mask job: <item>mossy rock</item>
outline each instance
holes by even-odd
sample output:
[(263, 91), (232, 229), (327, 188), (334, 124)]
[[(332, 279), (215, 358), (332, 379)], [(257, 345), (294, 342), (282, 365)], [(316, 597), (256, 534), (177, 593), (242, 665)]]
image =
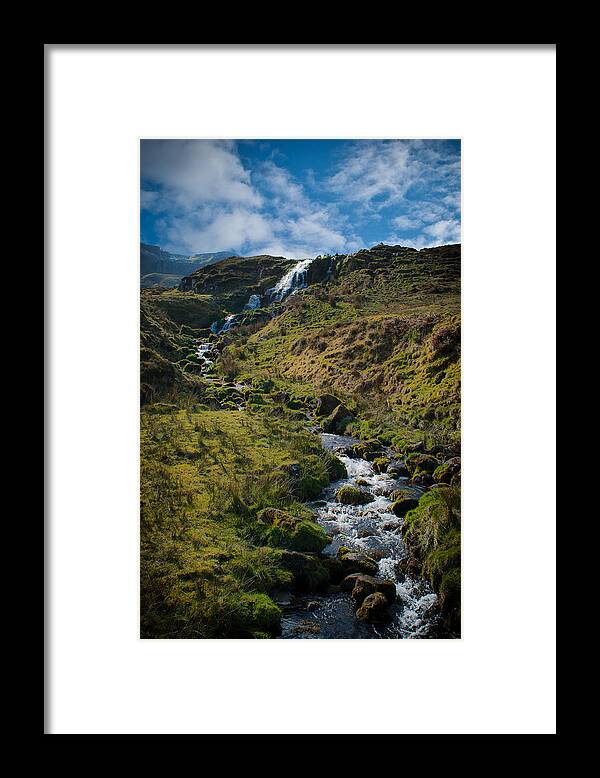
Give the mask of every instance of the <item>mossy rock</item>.
[(384, 455), (383, 447), (380, 441), (375, 439), (355, 444), (352, 447), (355, 456), (364, 459), (368, 461), (372, 461), (379, 457)]
[(411, 453), (406, 458), (406, 465), (409, 471), (413, 475), (418, 472), (426, 472), (432, 474), (440, 463), (436, 458), (431, 455), (422, 453)]
[[(396, 587), (393, 581), (365, 574), (354, 575), (347, 577), (352, 579), (353, 585), (351, 591), (353, 600), (356, 607), (360, 606), (367, 596), (376, 592), (383, 594), (388, 604), (394, 603), (396, 599)], [(344, 579), (343, 588), (347, 590), (348, 588), (346, 583), (348, 579)]]
[(412, 510), (418, 506), (419, 502), (417, 498), (410, 496), (396, 498), (390, 509), (394, 515), (400, 518), (404, 517), (410, 510)]
[(333, 395), (326, 394), (319, 397), (316, 404), (315, 412), (317, 416), (322, 417), (330, 416), (338, 406), (344, 406), (341, 400)]
[(409, 476), (410, 474), (407, 467), (403, 462), (396, 460), (392, 460), (388, 466), (387, 473), (394, 478), (405, 477)]
[(282, 611), (271, 599), (268, 595), (261, 593), (241, 593), (238, 602), (236, 624), (232, 633), (248, 633), (261, 632), (271, 635), (278, 635), (281, 631), (281, 621)]
[(341, 504), (354, 506), (365, 505), (375, 500), (374, 496), (365, 491), (364, 491), (349, 484), (346, 484), (339, 488), (336, 493), (336, 498)]
[(411, 476), (410, 483), (415, 485), (422, 486), (431, 486), (434, 482), (433, 477), (430, 472), (424, 471), (417, 471)]
[(260, 527), (258, 533), (262, 542), (267, 545), (278, 548), (284, 548), (295, 551), (310, 552), (320, 552), (329, 542), (329, 537), (323, 528), (315, 522), (295, 517), (285, 512), (272, 508), (267, 508), (259, 513), (257, 519), (259, 525), (267, 524), (267, 527)]
[(392, 620), (387, 599), (381, 592), (375, 592), (366, 597), (357, 611), (356, 616), (358, 620), (373, 624), (385, 624)]
[(294, 589), (299, 592), (312, 592), (326, 589), (329, 584), (330, 578), (329, 571), (324, 562), (316, 556), (294, 551), (283, 551), (280, 560), (280, 567), (292, 573)]
[(389, 457), (384, 456), (382, 457), (378, 457), (374, 459), (372, 463), (374, 468), (376, 472), (381, 474), (386, 472), (391, 461)]
[(343, 462), (336, 456), (330, 452), (326, 452), (325, 461), (326, 468), (331, 482), (334, 482), (348, 477), (347, 469)]
[(460, 569), (455, 568), (442, 577), (438, 595), (439, 599), (440, 610), (446, 624), (450, 630), (460, 633), (460, 621), (461, 579)]
[(376, 561), (365, 554), (342, 548), (338, 552), (338, 557), (342, 565), (343, 571), (346, 576), (355, 573), (361, 573), (369, 575), (376, 575), (378, 571), (378, 565)]
[(338, 435), (342, 435), (346, 429), (347, 426), (352, 423), (354, 417), (346, 407), (345, 405), (338, 405), (337, 407), (322, 423), (323, 432), (327, 432), (334, 433)]
[(344, 577), (344, 571), (342, 563), (338, 558), (330, 556), (323, 556), (321, 561), (324, 567), (328, 570), (331, 584), (338, 584)]

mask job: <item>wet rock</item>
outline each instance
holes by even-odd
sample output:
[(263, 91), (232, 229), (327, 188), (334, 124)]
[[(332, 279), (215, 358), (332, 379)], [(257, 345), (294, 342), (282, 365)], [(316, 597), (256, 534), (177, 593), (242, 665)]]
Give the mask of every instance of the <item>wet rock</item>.
[(403, 461), (397, 460), (392, 460), (388, 466), (387, 473), (391, 476), (395, 478), (404, 477), (408, 477), (410, 474), (406, 466)]
[(343, 404), (339, 404), (334, 410), (322, 423), (323, 432), (330, 433), (343, 434), (346, 428), (354, 419), (354, 417), (348, 409)]
[(307, 620), (301, 622), (297, 625), (292, 628), (292, 633), (297, 634), (318, 634), (321, 630), (320, 625), (313, 621)]
[(269, 595), (275, 604), (283, 607), (291, 605), (292, 601), (292, 592), (285, 590), (275, 589), (270, 592)]
[(357, 532), (357, 538), (362, 538), (371, 537), (377, 534), (375, 530), (367, 528), (365, 529), (359, 529)]
[(376, 439), (371, 440), (355, 444), (354, 444), (352, 448), (355, 456), (366, 460), (371, 461), (385, 454), (382, 444)]
[(431, 486), (434, 482), (433, 477), (430, 473), (422, 471), (414, 474), (410, 480), (411, 484), (422, 486)]
[(354, 577), (354, 585), (352, 589), (352, 598), (356, 607), (360, 606), (366, 598), (368, 596), (376, 592), (380, 592), (385, 598), (388, 604), (392, 604), (396, 599), (396, 588), (394, 582), (381, 578), (363, 574)]
[(381, 624), (388, 623), (391, 619), (391, 615), (389, 611), (388, 602), (385, 596), (378, 591), (367, 596), (356, 613), (356, 617), (361, 621), (374, 624)]
[(301, 592), (310, 592), (322, 590), (328, 586), (330, 578), (328, 569), (320, 559), (314, 555), (293, 551), (283, 551), (281, 555), (280, 564), (282, 568), (287, 570), (292, 573), (295, 590)]
[(336, 491), (336, 497), (337, 501), (345, 505), (351, 505), (355, 506), (364, 505), (374, 501), (375, 498), (369, 493), (363, 490), (348, 484), (346, 484)]
[(376, 472), (381, 474), (387, 472), (390, 461), (389, 457), (384, 456), (382, 457), (376, 457), (373, 461), (373, 467)]
[(391, 510), (397, 517), (402, 518), (406, 515), (407, 512), (417, 507), (419, 500), (413, 497), (400, 497), (391, 505)]
[(315, 411), (316, 415), (320, 417), (329, 416), (339, 406), (343, 404), (339, 398), (329, 394), (326, 394), (319, 397), (317, 400)]
[(358, 552), (347, 551), (343, 551), (339, 557), (344, 574), (348, 575), (352, 573), (363, 573), (371, 575), (375, 575), (378, 570), (377, 562), (371, 557)]
[(359, 573), (354, 573), (346, 576), (341, 583), (340, 587), (342, 591), (347, 591), (351, 592), (356, 584), (357, 579), (365, 574)]
[(317, 601), (309, 601), (306, 606), (306, 610), (311, 612), (314, 611), (318, 610), (321, 606), (319, 602)]
[(383, 530), (389, 532), (396, 532), (400, 530), (401, 526), (400, 522), (395, 522), (391, 521), (383, 524), (382, 527)]

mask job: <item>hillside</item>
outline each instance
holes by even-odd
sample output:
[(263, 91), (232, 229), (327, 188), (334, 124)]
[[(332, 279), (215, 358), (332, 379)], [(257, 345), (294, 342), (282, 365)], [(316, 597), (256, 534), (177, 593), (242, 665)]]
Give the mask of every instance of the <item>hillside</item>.
[(178, 285), (183, 277), (202, 267), (212, 264), (232, 255), (234, 251), (225, 251), (192, 255), (190, 256), (168, 252), (155, 245), (140, 243), (140, 266), (141, 288), (157, 285), (167, 287), (174, 287)]
[[(184, 277), (178, 289), (141, 290), (142, 502), (142, 635), (155, 637), (449, 637), (460, 631), (460, 245), (419, 250), (380, 245), (354, 253), (299, 261), (269, 256), (227, 257)], [(360, 591), (344, 589), (360, 575)]]

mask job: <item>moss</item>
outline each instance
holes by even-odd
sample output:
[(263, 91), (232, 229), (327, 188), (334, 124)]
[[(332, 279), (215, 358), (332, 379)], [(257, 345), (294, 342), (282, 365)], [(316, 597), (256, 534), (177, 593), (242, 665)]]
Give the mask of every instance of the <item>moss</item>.
[(385, 456), (383, 457), (378, 457), (374, 459), (372, 464), (374, 468), (377, 473), (385, 473), (391, 461), (389, 457)]
[(398, 498), (394, 501), (390, 509), (392, 513), (398, 517), (403, 517), (410, 511), (417, 507), (419, 502), (418, 499), (412, 496)]
[(407, 467), (413, 476), (422, 472), (433, 473), (439, 464), (438, 460), (433, 456), (428, 454), (415, 452), (408, 455), (405, 461)]
[(374, 497), (368, 493), (358, 488), (354, 487), (349, 484), (346, 484), (339, 488), (336, 493), (336, 499), (341, 503), (345, 505), (352, 505), (354, 506), (363, 505), (373, 501)]
[(460, 529), (460, 492), (449, 486), (441, 486), (428, 492), (420, 498), (418, 506), (406, 514), (402, 530), (404, 539), (410, 552), (420, 562), (422, 574), (429, 578), (433, 588), (440, 597), (440, 606), (446, 622), (450, 629), (455, 629), (460, 623), (460, 555), (461, 536)]
[(232, 631), (236, 633), (252, 633), (258, 630), (265, 633), (275, 635), (281, 632), (281, 619), (282, 611), (271, 599), (268, 595), (261, 593), (242, 594), (239, 599), (239, 613), (238, 620)]
[(437, 483), (449, 483), (451, 479), (452, 475), (451, 469), (447, 463), (445, 463), (438, 466), (433, 472), (433, 480)]
[(329, 542), (329, 537), (323, 528), (314, 522), (295, 518), (283, 513), (268, 527), (258, 525), (255, 531), (260, 542), (270, 546), (305, 552), (320, 552)]
[(377, 439), (373, 439), (353, 445), (352, 449), (355, 455), (360, 458), (364, 459), (368, 461), (372, 461), (379, 457), (382, 453), (382, 443)]
[(342, 461), (336, 456), (326, 451), (325, 458), (325, 463), (328, 475), (329, 475), (330, 481), (337, 481), (348, 477), (348, 475), (346, 467)]
[(309, 554), (290, 551), (281, 551), (280, 563), (283, 568), (292, 574), (294, 589), (300, 592), (312, 592), (325, 589), (329, 585), (330, 577), (329, 571), (323, 560)]
[(448, 627), (455, 632), (460, 632), (461, 616), (460, 612), (461, 598), (461, 579), (460, 570), (455, 568), (443, 576), (439, 588), (440, 608)]

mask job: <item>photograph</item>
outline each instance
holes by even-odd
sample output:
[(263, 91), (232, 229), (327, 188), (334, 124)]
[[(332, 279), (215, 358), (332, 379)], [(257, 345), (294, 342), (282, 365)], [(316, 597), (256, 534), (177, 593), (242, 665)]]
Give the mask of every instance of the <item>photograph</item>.
[[(289, 735), (557, 735), (556, 567), (556, 44), (64, 44), (44, 44), (45, 422), (44, 610), (44, 734), (216, 736)], [(315, 704), (326, 688), (334, 704)]]
[(449, 639), (461, 637), (461, 147), (460, 139), (304, 140), (141, 139), (140, 144), (140, 473), (141, 517), (140, 582), (141, 638), (336, 639)]

